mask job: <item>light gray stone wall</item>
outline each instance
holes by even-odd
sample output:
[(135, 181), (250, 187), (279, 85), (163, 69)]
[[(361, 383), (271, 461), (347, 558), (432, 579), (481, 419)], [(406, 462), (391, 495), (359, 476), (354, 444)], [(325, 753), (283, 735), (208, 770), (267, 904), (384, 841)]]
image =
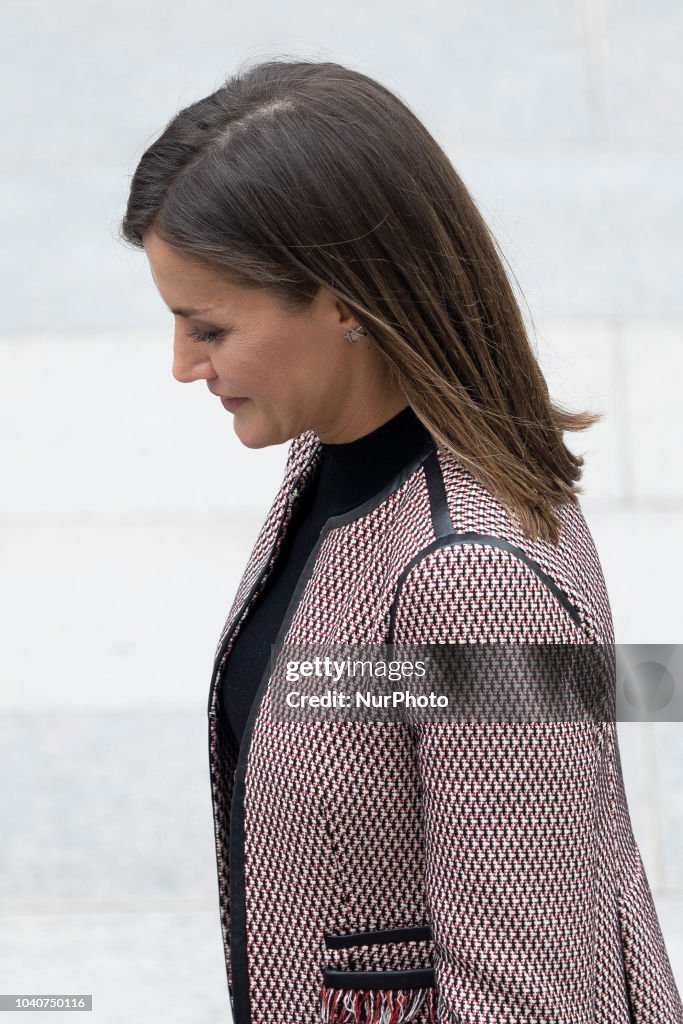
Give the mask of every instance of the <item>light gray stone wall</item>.
[[(248, 553), (284, 468), (285, 448), (250, 452), (236, 440), (231, 418), (201, 385), (182, 388), (171, 376), (172, 322), (151, 281), (145, 258), (117, 244), (115, 234), (136, 160), (176, 110), (215, 89), (242, 61), (286, 54), (341, 61), (375, 76), (405, 99), (443, 144), (479, 204), (518, 279), (552, 394), (573, 407), (604, 410), (605, 422), (567, 440), (586, 455), (584, 510), (596, 541), (609, 588), (619, 643), (680, 642), (683, 553), (681, 274), (683, 98), (683, 8), (672, 0), (612, 0), (363, 4), (251, 3), (7, 0), (0, 11), (1, 163), (0, 453), (3, 469), (0, 612), (4, 628), (0, 713), (0, 821), (0, 960), (3, 992), (92, 992), (95, 1020), (178, 1024), (229, 1021), (218, 913), (207, 762), (205, 709), (213, 649)], [(621, 724), (618, 729), (632, 817), (679, 985), (683, 977), (683, 763), (680, 724)]]

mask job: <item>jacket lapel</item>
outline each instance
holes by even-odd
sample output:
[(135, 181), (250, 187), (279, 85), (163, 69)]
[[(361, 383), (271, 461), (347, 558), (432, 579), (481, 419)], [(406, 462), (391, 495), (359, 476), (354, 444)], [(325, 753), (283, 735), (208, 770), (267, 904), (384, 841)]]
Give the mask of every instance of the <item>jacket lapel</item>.
[(219, 672), (229, 654), (233, 634), (237, 625), (248, 610), (252, 600), (262, 584), (285, 537), (291, 516), (291, 508), (299, 492), (299, 483), (305, 486), (310, 478), (308, 471), (314, 462), (321, 448), (320, 441), (314, 431), (310, 430), (294, 438), (289, 449), (283, 480), (262, 526), (247, 563), (216, 647), (209, 695), (208, 714), (214, 716), (216, 712), (217, 685)]

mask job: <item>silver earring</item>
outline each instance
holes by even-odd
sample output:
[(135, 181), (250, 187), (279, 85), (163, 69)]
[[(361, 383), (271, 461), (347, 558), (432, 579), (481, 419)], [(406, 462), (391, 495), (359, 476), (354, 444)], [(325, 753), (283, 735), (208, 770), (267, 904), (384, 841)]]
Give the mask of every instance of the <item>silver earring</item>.
[(367, 330), (362, 326), (358, 326), (345, 332), (344, 335), (345, 339), (351, 343), (356, 343), (358, 339), (357, 337), (353, 337), (354, 333), (360, 336), (367, 336)]

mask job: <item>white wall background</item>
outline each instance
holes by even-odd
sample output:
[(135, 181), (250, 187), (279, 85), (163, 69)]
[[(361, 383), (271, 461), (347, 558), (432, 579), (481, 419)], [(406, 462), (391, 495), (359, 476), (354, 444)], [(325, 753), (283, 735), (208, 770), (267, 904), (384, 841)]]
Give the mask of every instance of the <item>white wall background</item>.
[[(244, 60), (286, 55), (338, 60), (375, 76), (404, 97), (448, 151), (506, 253), (532, 313), (540, 356), (554, 396), (577, 408), (602, 409), (607, 419), (588, 434), (567, 437), (587, 460), (583, 505), (608, 581), (618, 643), (682, 642), (680, 583), (683, 566), (683, 490), (680, 382), (683, 375), (681, 260), (683, 177), (683, 6), (670, 0), (548, 0), (318, 4), (306, 3), (121, 0), (115, 5), (81, 0), (1, 0), (0, 13), (1, 264), (0, 413), (3, 662), (0, 680), (0, 991), (92, 992), (97, 1022), (215, 1023), (230, 1020), (217, 905), (205, 715), (213, 650), (248, 553), (280, 479), (287, 448), (248, 451), (233, 435), (232, 419), (201, 385), (183, 388), (171, 376), (172, 320), (153, 286), (145, 258), (115, 242), (136, 160), (176, 110), (210, 92)], [(683, 725), (621, 723), (621, 749), (632, 818), (679, 986), (683, 984)]]

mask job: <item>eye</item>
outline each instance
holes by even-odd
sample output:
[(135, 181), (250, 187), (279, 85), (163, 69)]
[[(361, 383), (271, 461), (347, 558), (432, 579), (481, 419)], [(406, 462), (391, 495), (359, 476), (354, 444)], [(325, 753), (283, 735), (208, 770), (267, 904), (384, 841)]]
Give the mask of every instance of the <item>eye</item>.
[(188, 331), (188, 337), (190, 337), (197, 341), (208, 343), (217, 342), (225, 335), (226, 331), (222, 330), (203, 330), (196, 326)]

